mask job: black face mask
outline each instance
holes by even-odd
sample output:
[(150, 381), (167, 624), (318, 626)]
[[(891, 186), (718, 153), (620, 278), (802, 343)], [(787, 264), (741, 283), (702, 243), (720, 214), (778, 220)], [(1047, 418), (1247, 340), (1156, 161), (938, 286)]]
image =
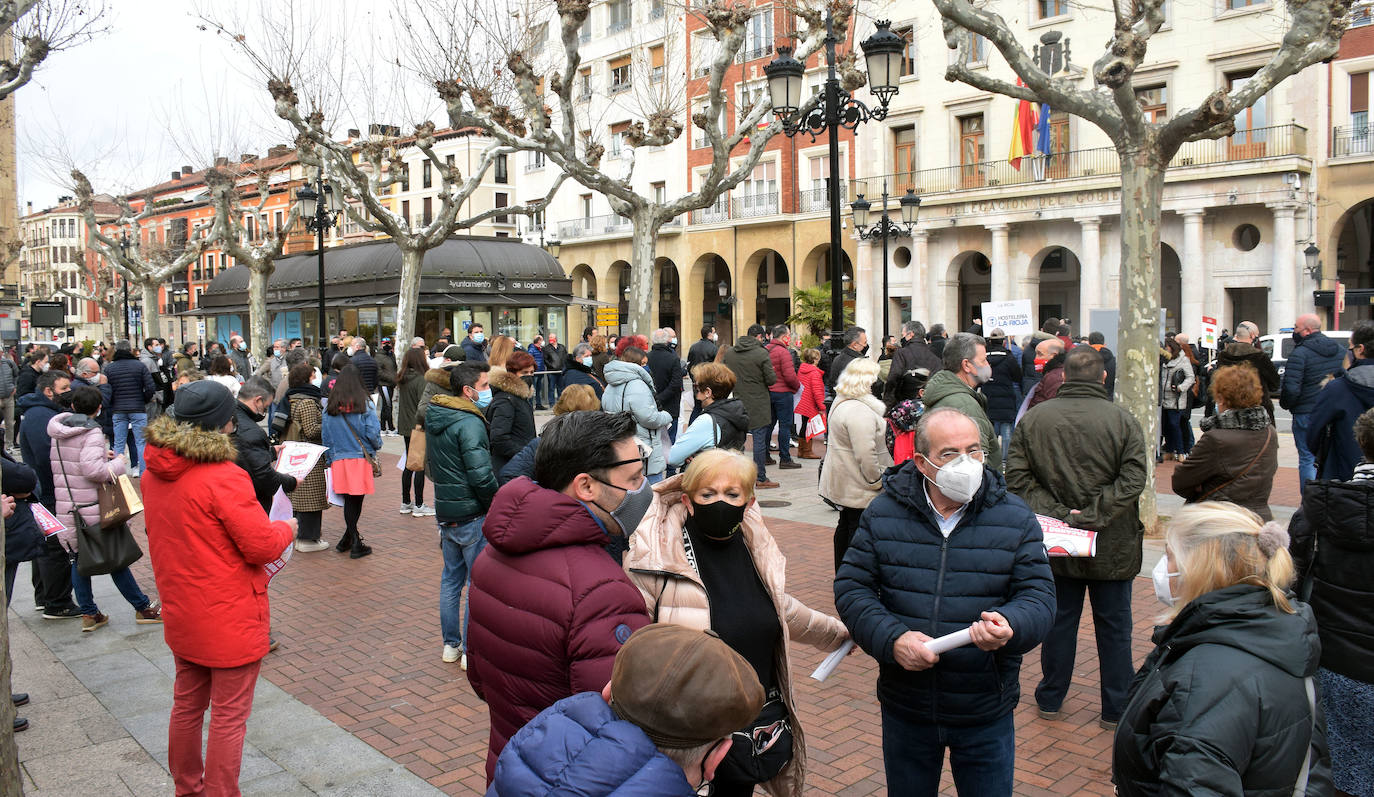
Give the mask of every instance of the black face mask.
[(1292, 338), (1295, 343), (1299, 344), (1305, 339), (1299, 332), (1295, 331), (1292, 334)]
[(687, 519), (687, 524), (710, 540), (719, 541), (728, 541), (739, 532), (747, 506), (734, 506), (723, 499), (708, 503), (692, 502), (693, 512)]
[(861, 354), (863, 355), (867, 355), (870, 349), (870, 345), (865, 345), (861, 350)]
[(70, 407), (71, 405), (73, 393), (75, 391), (69, 390), (68, 391), (55, 395), (55, 403), (62, 407)]

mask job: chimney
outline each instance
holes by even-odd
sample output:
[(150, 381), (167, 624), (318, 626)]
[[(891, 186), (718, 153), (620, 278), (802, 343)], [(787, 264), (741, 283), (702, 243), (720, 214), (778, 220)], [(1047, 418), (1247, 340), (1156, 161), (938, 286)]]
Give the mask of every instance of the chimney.
[(347, 133), (348, 139), (356, 139), (360, 138), (361, 134), (359, 129), (348, 129)]
[(274, 158), (285, 156), (291, 151), (291, 146), (284, 144), (279, 144), (268, 149), (267, 157)]
[(27, 214), (33, 214), (33, 205), (32, 201), (27, 201)]
[(258, 155), (251, 153), (240, 154), (240, 163), (249, 163), (257, 161)]
[(215, 157), (215, 167), (224, 167), (228, 166), (229, 162), (228, 158), (223, 156)]
[(171, 172), (171, 181), (179, 181), (181, 176), (180, 172), (175, 170)]
[(188, 175), (193, 174), (194, 170), (191, 166), (187, 165), (183, 165), (180, 172), (184, 175)]

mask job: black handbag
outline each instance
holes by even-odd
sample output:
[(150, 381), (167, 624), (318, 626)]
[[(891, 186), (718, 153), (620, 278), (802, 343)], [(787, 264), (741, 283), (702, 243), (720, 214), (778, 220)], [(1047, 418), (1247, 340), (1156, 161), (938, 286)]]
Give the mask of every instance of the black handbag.
[[(74, 505), (73, 515), (78, 543), (76, 563), (78, 573), (86, 577), (109, 574), (128, 567), (143, 557), (143, 552), (134, 539), (127, 523), (121, 523), (107, 528), (86, 524), (79, 510), (99, 504)], [(58, 448), (58, 462), (69, 490), (71, 482), (66, 472), (60, 444)]]

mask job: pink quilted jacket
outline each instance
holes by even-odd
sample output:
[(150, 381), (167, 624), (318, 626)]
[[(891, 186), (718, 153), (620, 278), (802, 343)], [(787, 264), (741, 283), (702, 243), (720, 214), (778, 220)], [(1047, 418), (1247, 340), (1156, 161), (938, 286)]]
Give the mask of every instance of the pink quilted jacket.
[(107, 459), (107, 443), (98, 421), (85, 415), (66, 412), (56, 415), (48, 422), (47, 431), (51, 439), (51, 462), (57, 513), (57, 517), (70, 528), (75, 528), (74, 510), (82, 505), (81, 514), (87, 524), (99, 526), (100, 518), (97, 489), (99, 484), (113, 481), (126, 470), (123, 457)]

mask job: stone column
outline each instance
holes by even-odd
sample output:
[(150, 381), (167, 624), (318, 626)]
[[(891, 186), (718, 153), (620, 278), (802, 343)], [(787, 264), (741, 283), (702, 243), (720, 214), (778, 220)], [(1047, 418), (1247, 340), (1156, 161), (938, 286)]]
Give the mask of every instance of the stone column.
[(1194, 341), (1198, 340), (1202, 316), (1206, 315), (1216, 317), (1220, 315), (1220, 308), (1205, 307), (1207, 285), (1211, 279), (1210, 270), (1204, 252), (1204, 235), (1203, 224), (1205, 211), (1201, 209), (1186, 209), (1178, 212), (1184, 223), (1183, 248), (1180, 265), (1181, 281), (1181, 291), (1179, 331), (1186, 334)]
[(1075, 320), (1076, 331), (1088, 329), (1089, 310), (1109, 307), (1105, 294), (1105, 278), (1102, 270), (1100, 232), (1101, 221), (1099, 217), (1093, 216), (1074, 220), (1080, 225), (1081, 239), (1079, 258), (1080, 273), (1079, 294), (1079, 313)]
[(1275, 329), (1291, 325), (1296, 318), (1297, 298), (1297, 256), (1295, 219), (1296, 205), (1288, 203), (1268, 204), (1274, 218), (1273, 258), (1270, 284), (1268, 329)]
[[(911, 238), (912, 261), (909, 266), (911, 283), (911, 309), (912, 319), (924, 322), (929, 318), (929, 297), (925, 286), (929, 284), (927, 273), (929, 269), (928, 258), (928, 235), (924, 230), (913, 230)], [(925, 308), (924, 315), (921, 308)]]
[(946, 313), (945, 288), (944, 274), (948, 268), (948, 263), (942, 259), (938, 262), (931, 262), (929, 255), (929, 248), (928, 243), (923, 248), (926, 254), (925, 260), (926, 278), (926, 294), (925, 298), (926, 314), (922, 319), (928, 329), (933, 323), (944, 322)]
[(995, 224), (984, 226), (992, 234), (990, 259), (991, 273), (991, 301), (1005, 301), (1014, 298), (1011, 293), (1012, 279), (1008, 254), (1009, 248), (1009, 224)]
[(876, 330), (875, 323), (880, 323), (880, 316), (874, 317), (874, 297), (881, 293), (881, 276), (875, 265), (875, 260), (880, 260), (880, 254), (875, 256), (873, 244), (861, 239), (857, 243), (857, 258), (855, 264), (855, 324), (868, 331), (875, 350), (881, 341)]

